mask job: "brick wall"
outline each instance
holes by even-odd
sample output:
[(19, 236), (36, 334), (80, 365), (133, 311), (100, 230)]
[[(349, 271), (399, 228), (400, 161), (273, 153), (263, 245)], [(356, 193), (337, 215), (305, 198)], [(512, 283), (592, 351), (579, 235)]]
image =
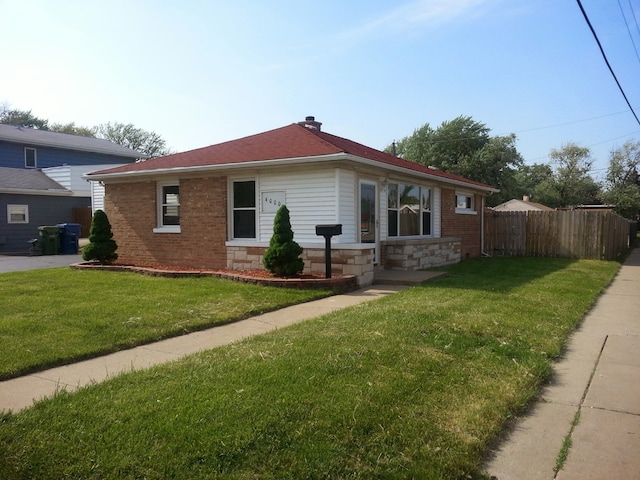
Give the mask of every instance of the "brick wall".
[(441, 206), (442, 210), (441, 229), (441, 237), (457, 237), (461, 239), (461, 258), (477, 257), (481, 255), (481, 218), (482, 198), (479, 194), (474, 196), (474, 204), (477, 214), (473, 215), (469, 214), (460, 214), (455, 212), (455, 190), (443, 188), (441, 191)]
[(198, 268), (222, 269), (226, 267), (227, 208), (226, 177), (180, 179), (180, 201), (181, 233), (154, 233), (153, 229), (157, 226), (157, 183), (150, 181), (121, 184), (106, 184), (105, 207), (118, 247), (119, 262), (140, 265), (156, 265), (179, 266)]

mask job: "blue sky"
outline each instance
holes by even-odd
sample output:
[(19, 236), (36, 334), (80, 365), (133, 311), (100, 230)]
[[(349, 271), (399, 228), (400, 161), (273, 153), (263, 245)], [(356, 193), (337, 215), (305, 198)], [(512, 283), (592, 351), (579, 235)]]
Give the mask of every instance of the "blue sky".
[[(427, 122), (433, 127), (463, 114), (488, 125), (493, 135), (517, 134), (517, 147), (527, 163), (547, 163), (549, 151), (571, 141), (590, 148), (595, 161), (593, 176), (604, 175), (610, 151), (630, 139), (640, 140), (640, 129), (609, 72), (575, 0), (409, 0), (403, 1), (361, 0), (179, 1), (125, 0), (95, 1), (0, 0), (0, 66), (0, 102), (56, 122), (91, 126), (110, 121), (127, 122), (162, 135), (173, 150), (184, 151), (284, 126), (314, 115), (326, 131), (381, 149)], [(632, 106), (640, 116), (640, 37), (638, 0), (581, 0)]]

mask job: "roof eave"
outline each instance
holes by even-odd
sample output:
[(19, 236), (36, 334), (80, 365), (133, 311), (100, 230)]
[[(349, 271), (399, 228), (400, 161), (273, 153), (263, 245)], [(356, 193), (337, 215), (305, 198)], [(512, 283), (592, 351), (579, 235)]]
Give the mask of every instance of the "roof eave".
[(422, 177), (430, 180), (449, 184), (453, 185), (485, 191), (488, 193), (496, 193), (501, 190), (492, 187), (480, 185), (476, 183), (452, 179), (434, 174), (430, 174), (412, 169), (398, 166), (389, 165), (381, 162), (354, 155), (348, 154), (344, 156), (350, 160), (365, 164), (370, 166), (381, 167), (385, 168), (389, 170), (398, 171), (410, 175)]
[(32, 189), (10, 188), (0, 188), (0, 193), (7, 194), (29, 195), (48, 196), (74, 196), (74, 192), (69, 190), (50, 189), (44, 190)]
[(263, 160), (223, 164), (207, 165), (202, 165), (190, 167), (181, 167), (163, 168), (99, 174), (90, 173), (83, 175), (83, 178), (89, 181), (102, 181), (114, 179), (124, 179), (148, 176), (150, 175), (161, 176), (165, 176), (174, 174), (208, 172), (232, 169), (244, 169), (257, 168), (268, 166), (288, 165), (292, 163), (314, 163), (320, 161), (333, 161), (346, 158), (343, 153), (304, 157), (294, 157), (283, 159)]
[(230, 168), (237, 169), (259, 168), (267, 166), (288, 165), (292, 164), (324, 162), (342, 160), (348, 160), (374, 167), (401, 172), (406, 174), (444, 183), (484, 191), (488, 193), (496, 193), (500, 191), (492, 187), (479, 185), (475, 183), (456, 180), (433, 174), (418, 171), (413, 169), (386, 164), (386, 163), (351, 154), (341, 153), (302, 157), (293, 157), (284, 159), (262, 160), (224, 164), (204, 165), (189, 167), (180, 167), (140, 170), (100, 174), (89, 173), (82, 176), (89, 181), (98, 181), (121, 180), (152, 175), (159, 176), (176, 175), (186, 173), (194, 173), (226, 170)]

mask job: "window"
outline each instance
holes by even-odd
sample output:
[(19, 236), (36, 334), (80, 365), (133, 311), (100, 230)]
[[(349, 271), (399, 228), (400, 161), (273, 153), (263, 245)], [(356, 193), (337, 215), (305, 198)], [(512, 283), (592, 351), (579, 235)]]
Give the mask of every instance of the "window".
[(233, 238), (237, 239), (242, 238), (256, 238), (256, 194), (255, 181), (237, 181), (233, 183)]
[(28, 205), (12, 205), (8, 204), (7, 207), (7, 224), (29, 224), (29, 212)]
[(431, 190), (428, 188), (405, 184), (388, 184), (388, 237), (406, 236), (431, 235), (432, 230), (431, 221)]
[(456, 193), (456, 213), (475, 213), (474, 209), (473, 200), (473, 195), (464, 193)]
[(430, 189), (422, 188), (421, 191), (421, 202), (422, 224), (422, 235), (431, 235), (431, 193)]
[(158, 227), (153, 231), (157, 233), (180, 233), (180, 188), (178, 182), (165, 182), (158, 184)]
[(36, 168), (37, 166), (36, 149), (34, 148), (25, 147), (24, 151), (25, 153), (25, 167), (28, 168)]

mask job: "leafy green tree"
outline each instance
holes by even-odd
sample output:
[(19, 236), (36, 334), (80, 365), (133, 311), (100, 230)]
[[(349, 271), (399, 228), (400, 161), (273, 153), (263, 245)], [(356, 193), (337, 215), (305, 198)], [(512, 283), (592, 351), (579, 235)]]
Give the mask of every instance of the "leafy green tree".
[(111, 123), (100, 124), (96, 128), (97, 136), (145, 154), (151, 157), (155, 157), (169, 154), (171, 151), (167, 148), (165, 140), (158, 134), (154, 132), (150, 132), (136, 127), (131, 123), (125, 124), (117, 122)]
[(516, 195), (518, 185), (515, 176), (516, 170), (524, 163), (515, 146), (516, 138), (514, 134), (503, 136), (491, 136), (489, 127), (466, 116), (460, 116), (451, 121), (445, 121), (435, 130), (428, 123), (415, 130), (413, 134), (386, 148), (387, 153), (394, 153), (401, 157), (421, 164), (438, 168), (444, 171), (499, 188), (500, 192), (489, 197), (488, 203), (496, 205)]
[(96, 134), (96, 127), (85, 127), (77, 125), (73, 122), (70, 122), (66, 124), (55, 123), (50, 126), (50, 130), (55, 132), (75, 135), (95, 138)]
[(549, 184), (553, 179), (553, 170), (549, 164), (534, 164), (521, 166), (515, 174), (515, 179), (517, 186), (517, 195), (513, 198), (521, 198), (526, 195), (533, 201), (549, 206), (557, 203), (557, 194), (549, 189)]
[(628, 141), (620, 148), (613, 150), (610, 155), (609, 164), (604, 188), (603, 199), (606, 203), (614, 205), (616, 212), (625, 217), (631, 219), (636, 219), (638, 214), (640, 214), (640, 142)]
[(113, 237), (111, 225), (105, 212), (101, 210), (96, 210), (93, 217), (90, 229), (89, 244), (84, 247), (82, 253), (83, 259), (87, 261), (96, 260), (103, 265), (113, 263), (118, 257), (116, 251), (118, 247)]
[(299, 275), (302, 271), (304, 267), (303, 261), (299, 256), (303, 250), (293, 239), (294, 235), (291, 227), (289, 209), (283, 204), (278, 210), (275, 216), (274, 221), (273, 234), (270, 240), (270, 245), (263, 257), (263, 264), (267, 270), (276, 276), (283, 277), (291, 277)]
[(593, 164), (589, 148), (579, 146), (571, 142), (558, 149), (552, 149), (549, 156), (552, 163), (555, 167), (553, 179), (549, 180), (546, 186), (557, 194), (557, 204), (548, 206), (557, 207), (569, 207), (584, 204), (600, 203), (600, 187), (589, 174)]
[(30, 110), (9, 109), (8, 107), (4, 106), (0, 110), (0, 124), (12, 125), (38, 129), (41, 130), (49, 130), (48, 120), (34, 116)]

